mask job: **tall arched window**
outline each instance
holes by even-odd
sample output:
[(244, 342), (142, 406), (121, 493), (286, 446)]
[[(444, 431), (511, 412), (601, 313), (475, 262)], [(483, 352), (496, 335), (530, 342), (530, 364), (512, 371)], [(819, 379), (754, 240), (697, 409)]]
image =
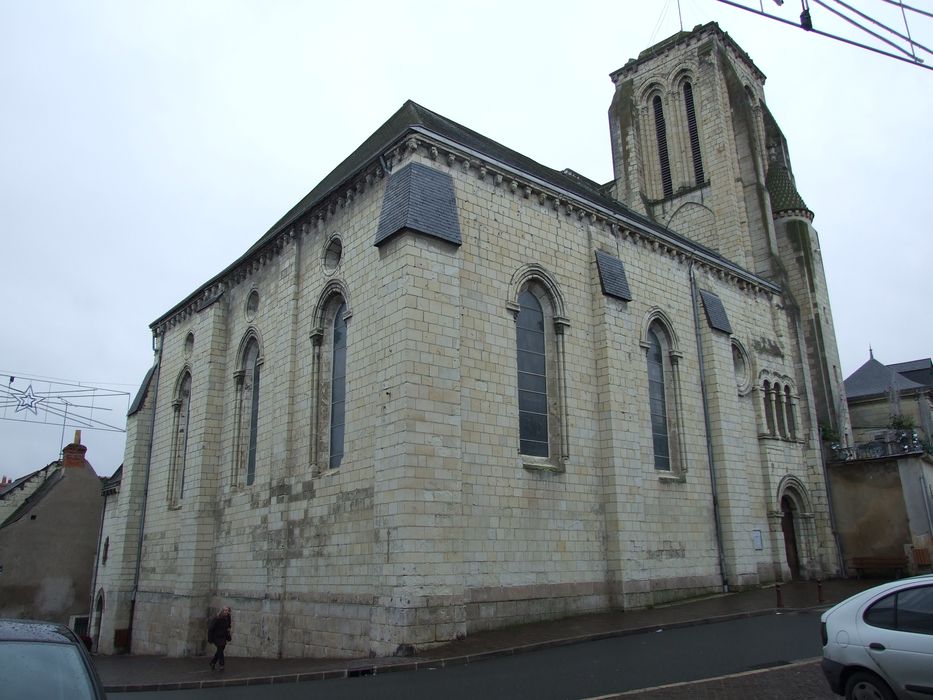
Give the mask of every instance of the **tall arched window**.
[(255, 482), (258, 432), (260, 385), (260, 370), (261, 366), (259, 344), (255, 337), (251, 337), (247, 343), (242, 356), (241, 368), (238, 377), (240, 388), (238, 431), (238, 465), (240, 474), (245, 474), (245, 485), (251, 485)]
[(315, 324), (310, 334), (313, 350), (311, 373), (311, 384), (314, 395), (309, 435), (310, 459), (313, 475), (318, 476), (328, 469), (335, 469), (341, 465), (345, 453), (346, 423), (348, 327), (351, 316), (351, 304), (344, 284), (339, 280), (333, 279), (327, 284), (319, 297), (313, 316)]
[(784, 400), (784, 392), (781, 385), (775, 382), (773, 386), (773, 397), (774, 411), (777, 433), (780, 437), (787, 438), (787, 430)]
[(640, 345), (645, 350), (648, 405), (653, 466), (662, 478), (685, 479), (688, 469), (687, 451), (684, 436), (683, 404), (680, 373), (682, 354), (678, 347), (676, 335), (668, 318), (661, 309), (655, 308), (650, 311), (642, 328)]
[(516, 354), (518, 417), (518, 445), (522, 466), (530, 470), (563, 471), (571, 458), (567, 423), (567, 397), (565, 341), (569, 324), (564, 314), (564, 301), (559, 286), (551, 273), (539, 265), (531, 263), (520, 267), (513, 276), (507, 306), (516, 324)]
[(171, 502), (176, 504), (182, 499), (184, 492), (185, 474), (190, 416), (191, 384), (191, 372), (185, 371), (178, 385), (173, 406), (175, 412), (174, 421), (171, 478), (169, 493)]
[(671, 471), (671, 457), (668, 427), (668, 418), (666, 394), (667, 389), (666, 385), (662, 344), (655, 327), (651, 327), (648, 332), (647, 364), (648, 378), (650, 411), (655, 469)]
[(774, 393), (770, 382), (766, 380), (762, 384), (763, 389), (762, 394), (767, 434), (772, 435), (776, 434), (776, 426), (774, 412)]
[(696, 114), (694, 102), (692, 84), (686, 80), (683, 84), (683, 92), (691, 150), (695, 182), (698, 185), (703, 183), (705, 179), (700, 148), (699, 138)]
[(527, 289), (518, 296), (519, 310), (516, 321), (517, 333), (517, 350), (520, 454), (549, 458), (548, 393), (546, 339), (544, 313), (541, 305), (533, 293)]
[(786, 419), (788, 432), (788, 436), (791, 440), (796, 439), (796, 421), (793, 398), (790, 386), (786, 385), (784, 391), (784, 404), (786, 412)]
[(672, 178), (669, 158), (666, 125), (661, 97), (659, 95), (655, 95), (652, 102), (654, 115), (662, 188), (664, 197), (672, 196), (673, 192)]
[(333, 469), (339, 466), (344, 453), (345, 427), (346, 367), (347, 337), (347, 328), (344, 316), (347, 306), (341, 302), (335, 313), (333, 326), (331, 389), (329, 467)]

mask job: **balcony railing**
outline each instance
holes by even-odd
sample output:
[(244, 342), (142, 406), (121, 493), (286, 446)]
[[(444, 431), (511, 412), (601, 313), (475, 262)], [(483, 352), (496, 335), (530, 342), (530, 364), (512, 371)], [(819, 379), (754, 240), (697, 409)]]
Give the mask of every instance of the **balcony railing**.
[(830, 461), (845, 461), (875, 459), (912, 454), (920, 454), (924, 453), (924, 447), (916, 432), (908, 431), (900, 431), (889, 440), (878, 440), (856, 445), (852, 447), (843, 447), (838, 443), (829, 444), (830, 454)]

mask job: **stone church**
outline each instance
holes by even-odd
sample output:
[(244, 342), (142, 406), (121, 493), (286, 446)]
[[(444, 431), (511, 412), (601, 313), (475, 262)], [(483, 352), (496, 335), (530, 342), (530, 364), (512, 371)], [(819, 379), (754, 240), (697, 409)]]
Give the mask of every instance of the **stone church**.
[(101, 652), (188, 655), (204, 650), (206, 619), (223, 604), (234, 608), (233, 655), (279, 657), (405, 654), (494, 627), (580, 613), (642, 606), (781, 580), (833, 575), (839, 569), (819, 426), (849, 433), (829, 300), (813, 214), (795, 187), (787, 142), (764, 102), (764, 74), (716, 23), (659, 42), (610, 75), (616, 90), (608, 113), (615, 179), (601, 185), (571, 170), (556, 171), (415, 103), (407, 102), (244, 254), (151, 324), (156, 358), (129, 412), (124, 469), (108, 490), (103, 534), (110, 556), (97, 564), (93, 625)]

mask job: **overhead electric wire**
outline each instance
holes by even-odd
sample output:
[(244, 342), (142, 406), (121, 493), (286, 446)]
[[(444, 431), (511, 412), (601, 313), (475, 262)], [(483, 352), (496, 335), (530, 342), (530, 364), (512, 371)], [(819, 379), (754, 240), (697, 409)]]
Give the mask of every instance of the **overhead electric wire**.
[[(909, 52), (905, 49), (896, 43), (875, 32), (839, 11), (831, 7), (822, 0), (812, 0), (817, 4), (821, 6), (859, 29), (907, 55), (912, 57), (913, 60), (919, 61), (913, 52)], [(839, 4), (844, 6), (901, 38), (907, 39), (893, 30), (843, 3), (835, 0)]]
[(933, 18), (933, 13), (910, 6), (896, 0), (881, 0), (881, 1), (898, 7), (904, 10), (908, 10)]
[(650, 35), (649, 40), (649, 45), (653, 44), (658, 34), (663, 22), (666, 17), (672, 0), (667, 0), (661, 10), (655, 26)]
[[(820, 30), (816, 28), (811, 28), (805, 31), (839, 41), (846, 44), (860, 48), (928, 70), (933, 70), (933, 66), (927, 65), (913, 58), (902, 56), (865, 44)], [(718, 2), (762, 16), (796, 28), (803, 29), (800, 24), (741, 4), (732, 0), (717, 0)]]
[(933, 51), (919, 43), (914, 41), (910, 35), (909, 31), (909, 26), (906, 21), (905, 16), (905, 26), (908, 32), (907, 35), (902, 34), (890, 27), (878, 21), (840, 0), (833, 0), (838, 4), (844, 7), (873, 23), (879, 26), (898, 37), (908, 42), (911, 46), (915, 46), (933, 55)]

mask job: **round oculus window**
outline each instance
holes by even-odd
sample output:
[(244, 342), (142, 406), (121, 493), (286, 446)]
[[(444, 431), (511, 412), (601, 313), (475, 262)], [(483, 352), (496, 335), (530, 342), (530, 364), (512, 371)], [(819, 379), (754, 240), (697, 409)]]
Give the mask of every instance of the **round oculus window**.
[(340, 237), (334, 236), (328, 242), (324, 250), (322, 261), (325, 272), (329, 274), (335, 272), (341, 261), (342, 257), (342, 250), (343, 246)]
[(260, 299), (258, 291), (254, 289), (250, 293), (247, 299), (246, 308), (246, 316), (248, 321), (252, 321), (258, 312)]

